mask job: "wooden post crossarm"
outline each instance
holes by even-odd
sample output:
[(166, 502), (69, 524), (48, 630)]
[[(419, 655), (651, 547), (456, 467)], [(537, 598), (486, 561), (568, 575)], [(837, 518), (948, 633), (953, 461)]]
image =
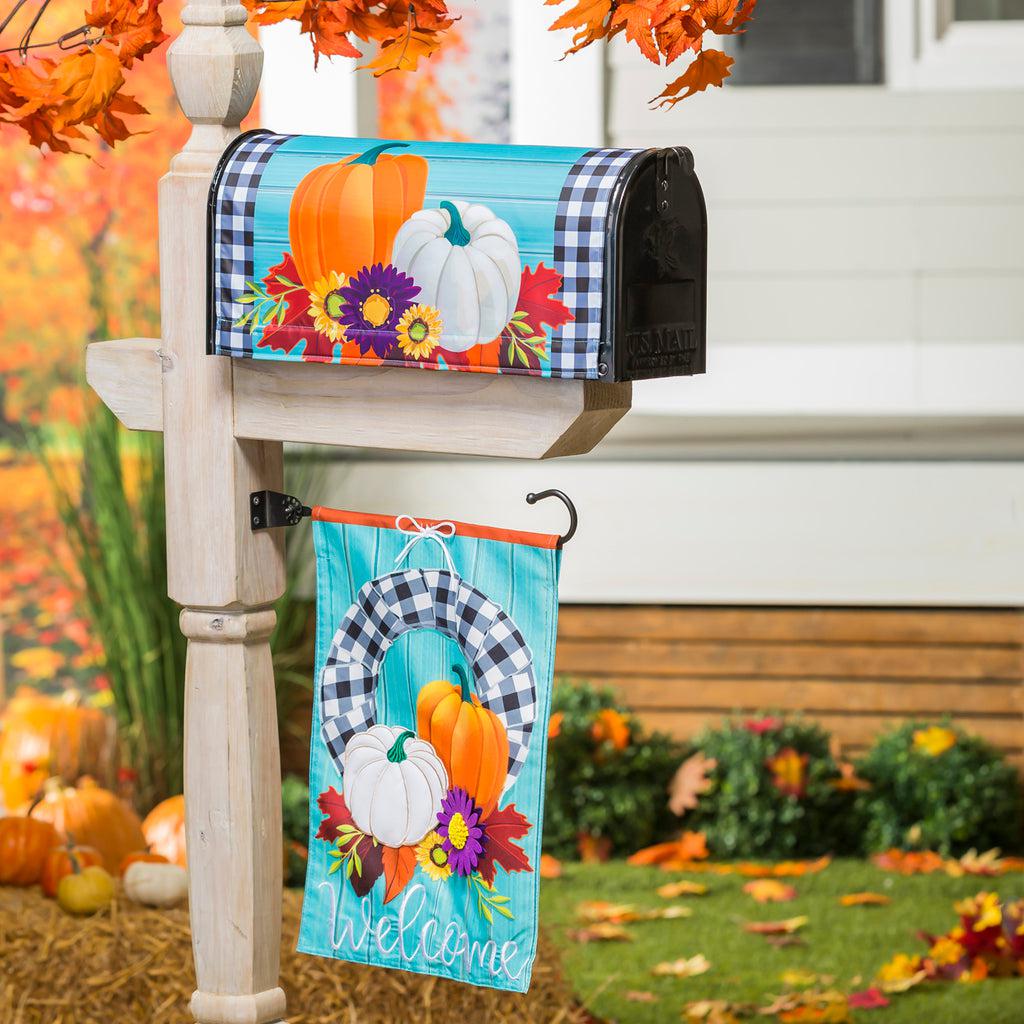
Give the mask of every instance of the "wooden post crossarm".
[[(456, 372), (417, 372), (401, 368), (365, 368), (216, 357), (231, 364), (234, 437), (417, 452), (539, 459), (589, 452), (630, 408), (632, 384), (569, 380), (539, 380), (533, 377)], [(164, 375), (173, 367), (173, 358), (156, 339), (129, 339), (90, 344), (87, 355), (87, 381), (127, 428), (156, 431), (163, 429), (162, 391)]]
[(279, 985), (282, 878), (281, 784), (274, 681), (269, 638), (276, 622), (273, 604), (285, 587), (282, 530), (251, 531), (248, 504), (253, 491), (282, 491), (283, 441), (460, 454), (539, 458), (588, 452), (630, 407), (630, 385), (463, 373), (288, 364), (206, 355), (207, 256), (205, 249), (208, 192), (214, 168), (255, 98), (262, 68), (262, 50), (246, 28), (246, 10), (230, 0), (193, 0), (182, 12), (183, 32), (169, 49), (168, 64), (178, 101), (194, 130), (159, 186), (162, 338), (94, 343), (87, 353), (87, 380), (127, 428), (163, 431), (168, 535), (168, 592), (183, 607), (180, 623), (188, 642), (185, 685), (185, 794), (192, 936), (197, 985), (190, 1007), (197, 1024), (284, 1024), (285, 996)]

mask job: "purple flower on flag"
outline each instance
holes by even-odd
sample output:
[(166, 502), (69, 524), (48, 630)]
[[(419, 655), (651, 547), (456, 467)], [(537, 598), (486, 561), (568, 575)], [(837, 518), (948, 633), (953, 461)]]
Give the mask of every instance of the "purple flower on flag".
[(462, 876), (470, 876), (476, 868), (482, 856), (485, 832), (480, 820), (482, 811), (463, 788), (457, 787), (450, 790), (442, 803), (442, 809), (439, 815), (437, 832), (443, 839), (443, 847), (449, 855), (449, 862), (454, 872)]
[(376, 357), (385, 358), (397, 343), (397, 324), (421, 290), (412, 279), (393, 266), (378, 263), (370, 267), (365, 267), (348, 280), (348, 284), (339, 291), (344, 301), (341, 310), (341, 323), (347, 330), (349, 339), (358, 342), (361, 353), (366, 355), (371, 349)]

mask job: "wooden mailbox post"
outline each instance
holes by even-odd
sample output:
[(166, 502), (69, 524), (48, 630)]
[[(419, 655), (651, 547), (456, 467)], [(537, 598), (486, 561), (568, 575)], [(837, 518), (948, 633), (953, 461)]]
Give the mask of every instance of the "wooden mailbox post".
[(159, 186), (162, 338), (92, 343), (87, 352), (87, 380), (126, 427), (164, 432), (170, 596), (183, 606), (180, 625), (188, 641), (185, 689), (185, 786), (192, 936), (198, 986), (190, 1007), (198, 1024), (260, 1024), (284, 1020), (286, 998), (278, 985), (282, 880), (280, 774), (274, 683), (269, 640), (276, 619), (272, 604), (283, 592), (285, 570), (281, 530), (251, 532), (248, 499), (253, 490), (282, 490), (282, 441), (408, 450), (411, 442), (425, 452), (532, 458), (577, 454), (590, 450), (629, 409), (632, 385), (491, 375), (258, 362), (206, 355), (207, 198), (214, 167), (256, 97), (262, 66), (262, 49), (246, 29), (246, 10), (230, 0), (197, 0), (183, 9), (183, 32), (169, 49), (168, 62), (178, 102), (194, 129)]

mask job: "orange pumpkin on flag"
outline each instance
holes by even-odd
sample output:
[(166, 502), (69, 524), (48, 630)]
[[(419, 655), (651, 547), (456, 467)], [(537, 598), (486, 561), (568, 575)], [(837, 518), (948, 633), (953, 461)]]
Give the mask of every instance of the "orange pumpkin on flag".
[(432, 744), (448, 773), (450, 786), (463, 788), (482, 809), (484, 820), (495, 810), (508, 773), (509, 743), (504, 725), (494, 712), (483, 707), (478, 697), (473, 691), (467, 674), (461, 666), (453, 666), (452, 670), (459, 680), (457, 685), (445, 680), (432, 681), (420, 691), (417, 703), (417, 724), (419, 735)]
[(306, 174), (294, 191), (289, 212), (289, 232), (291, 251), (302, 284), (310, 291), (332, 271), (347, 277), (370, 265), (390, 263), (393, 242), (399, 229), (412, 214), (423, 207), (429, 166), (425, 158), (412, 154), (393, 155), (386, 150), (408, 146), (404, 143), (387, 143), (375, 147), (358, 156), (315, 168)]

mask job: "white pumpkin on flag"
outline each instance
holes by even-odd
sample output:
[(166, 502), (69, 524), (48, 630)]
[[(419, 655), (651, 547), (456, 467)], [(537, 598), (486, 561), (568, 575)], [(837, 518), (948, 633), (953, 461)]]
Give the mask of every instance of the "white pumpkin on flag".
[(448, 785), (447, 772), (432, 745), (406, 729), (376, 724), (358, 734), (347, 744), (343, 759), (343, 795), (354, 824), (386, 846), (398, 847), (416, 844), (435, 826)]
[(420, 289), (419, 303), (435, 307), (440, 313), (443, 324), (441, 346), (453, 352), (463, 352), (478, 344), (489, 343), (499, 336), (516, 312), (522, 272), (518, 244), (512, 228), (485, 206), (461, 201), (444, 201), (438, 209), (420, 210), (404, 223), (395, 237), (392, 262), (402, 272), (412, 277)]

